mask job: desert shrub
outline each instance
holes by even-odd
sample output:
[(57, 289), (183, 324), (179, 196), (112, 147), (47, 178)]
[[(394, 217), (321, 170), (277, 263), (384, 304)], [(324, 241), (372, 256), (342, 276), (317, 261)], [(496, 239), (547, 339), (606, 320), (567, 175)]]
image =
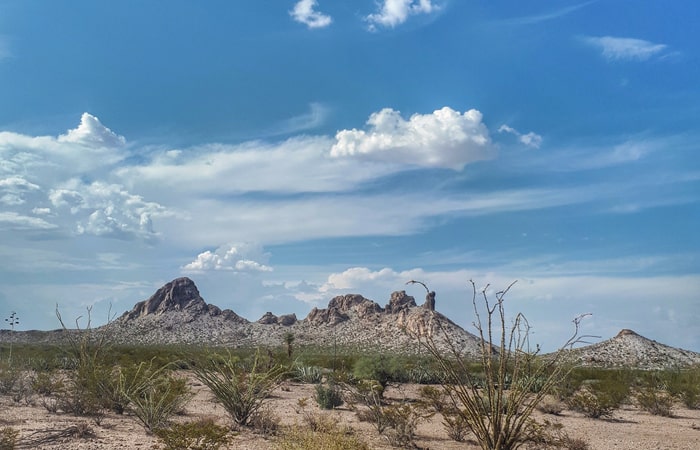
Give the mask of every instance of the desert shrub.
[(91, 328), (91, 308), (87, 309), (88, 313), (86, 327), (81, 327), (79, 323), (80, 316), (76, 321), (76, 329), (70, 331), (66, 326), (57, 307), (55, 313), (67, 337), (68, 345), (66, 349), (66, 364), (68, 368), (63, 388), (57, 394), (59, 401), (60, 409), (77, 415), (102, 416), (106, 405), (104, 394), (104, 381), (110, 378), (111, 366), (106, 361), (105, 357), (109, 346), (106, 335)]
[(316, 366), (295, 365), (293, 373), (294, 377), (297, 381), (305, 383), (316, 384), (321, 382), (323, 378), (323, 372), (321, 368)]
[(18, 431), (10, 427), (6, 427), (1, 429), (0, 430), (0, 450), (13, 450), (16, 448), (17, 440), (19, 433)]
[(643, 410), (655, 415), (666, 417), (672, 417), (673, 415), (672, 409), (674, 402), (674, 398), (665, 389), (652, 386), (645, 386), (636, 392), (635, 396), (638, 404)]
[(215, 361), (195, 367), (194, 372), (196, 377), (211, 390), (216, 399), (224, 408), (231, 417), (235, 426), (247, 426), (253, 414), (261, 408), (263, 402), (282, 381), (285, 372), (280, 366), (273, 364), (263, 364), (258, 351), (251, 364), (247, 367), (230, 354), (226, 357), (219, 358)]
[(158, 371), (153, 375), (145, 378), (139, 384), (128, 396), (129, 404), (129, 409), (139, 420), (144, 426), (147, 431), (152, 431), (166, 426), (172, 416), (182, 410), (191, 397), (189, 390), (184, 379), (175, 377), (166, 372)]
[(467, 423), (464, 413), (455, 408), (453, 409), (446, 410), (442, 413), (443, 417), (442, 424), (449, 438), (457, 442), (464, 442), (467, 436), (470, 432), (470, 429)]
[[(539, 355), (539, 347), (530, 348), (530, 326), (524, 315), (519, 313), (512, 319), (506, 316), (504, 304), (506, 295), (514, 283), (490, 297), (488, 285), (479, 292), (472, 280), (472, 304), (480, 353), (480, 370), (475, 372), (463, 354), (462, 347), (455, 343), (441, 320), (427, 320), (415, 336), (435, 359), (442, 375), (441, 383), (453, 405), (459, 409), (468, 427), (483, 450), (512, 450), (520, 447), (534, 425), (530, 418), (536, 407), (569, 373), (571, 366), (567, 361), (571, 354), (568, 350), (580, 341), (579, 324), (584, 315), (574, 319), (574, 332), (559, 350), (545, 358)], [(419, 283), (432, 295), (424, 283), (411, 280), (408, 284)]]
[(523, 444), (526, 448), (536, 450), (560, 449), (571, 450), (589, 450), (589, 444), (583, 439), (570, 437), (563, 429), (563, 425), (557, 422), (551, 422), (547, 420), (543, 422), (539, 422), (532, 420), (528, 429), (528, 433), (523, 436)]
[(298, 426), (294, 426), (286, 430), (281, 437), (276, 443), (276, 447), (280, 450), (368, 450), (371, 448), (363, 441), (350, 429), (339, 427), (335, 421), (323, 419), (324, 426), (318, 428), (314, 430), (304, 427)]
[(604, 391), (597, 390), (587, 386), (579, 390), (567, 399), (566, 403), (569, 408), (573, 410), (581, 413), (590, 418), (595, 418), (610, 417), (615, 409), (619, 408), (620, 404), (620, 400), (614, 396)]
[(537, 410), (543, 413), (553, 415), (560, 415), (564, 409), (564, 404), (558, 401), (552, 400), (544, 400), (537, 405)]
[(280, 425), (280, 418), (272, 410), (269, 406), (264, 405), (264, 406), (252, 413), (248, 424), (250, 428), (252, 428), (255, 433), (263, 435), (267, 437), (274, 435), (279, 431)]
[(0, 363), (0, 394), (6, 395), (12, 393), (22, 374), (21, 370), (20, 370), (14, 365), (7, 363)]
[(421, 387), (419, 393), (420, 401), (429, 408), (432, 408), (436, 412), (440, 413), (449, 408), (448, 407), (446, 392), (441, 387), (437, 388), (433, 386), (428, 385)]
[(372, 380), (360, 380), (356, 383), (343, 385), (346, 392), (346, 400), (349, 406), (355, 413), (357, 417), (360, 421), (371, 423), (381, 434), (389, 424), (383, 408), (383, 396), (384, 388), (378, 381)]
[(373, 380), (378, 382), (383, 388), (387, 386), (388, 382), (393, 379), (390, 359), (383, 355), (361, 356), (356, 362), (353, 369), (353, 377), (359, 380)]
[(415, 432), (420, 421), (431, 415), (419, 404), (413, 404), (405, 402), (384, 407), (381, 412), (384, 415), (387, 425), (384, 431), (384, 435), (392, 446), (406, 448), (414, 446)]
[(63, 381), (59, 378), (58, 378), (53, 370), (35, 372), (31, 382), (33, 390), (39, 395), (50, 396), (62, 390), (64, 386)]
[(672, 373), (666, 378), (665, 382), (668, 392), (680, 400), (684, 406), (690, 409), (700, 409), (700, 367)]
[(229, 444), (231, 437), (228, 428), (217, 425), (212, 419), (202, 419), (196, 421), (170, 425), (169, 427), (156, 429), (154, 433), (163, 445), (163, 450), (216, 450)]
[(340, 389), (333, 383), (325, 384), (317, 384), (315, 388), (315, 393), (314, 398), (317, 404), (323, 409), (331, 409), (343, 405), (343, 398)]

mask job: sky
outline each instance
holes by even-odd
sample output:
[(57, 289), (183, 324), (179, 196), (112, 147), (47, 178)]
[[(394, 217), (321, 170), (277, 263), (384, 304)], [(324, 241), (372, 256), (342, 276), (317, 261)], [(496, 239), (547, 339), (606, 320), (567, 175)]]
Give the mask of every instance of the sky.
[(490, 1), (480, 0), (248, 0), (232, 1), (74, 0), (0, 0), (0, 315), (18, 314), (18, 329), (57, 329), (56, 305), (66, 322), (84, 325), (89, 308), (93, 327), (130, 309), (168, 281), (185, 275), (194, 280), (205, 300), (255, 321), (268, 311), (305, 317), (312, 307), (324, 307), (333, 296), (356, 292), (384, 306), (393, 291), (404, 290), (422, 304), (426, 290), (405, 282), (418, 279), (437, 292), (435, 308), (473, 333), (472, 282), (490, 297), (516, 280), (505, 299), (508, 319), (522, 311), (532, 327), (531, 341), (550, 351), (563, 344), (573, 331), (572, 318), (588, 312), (580, 331), (606, 340), (625, 327), (665, 344), (700, 352), (700, 27), (700, 4), (695, 0)]

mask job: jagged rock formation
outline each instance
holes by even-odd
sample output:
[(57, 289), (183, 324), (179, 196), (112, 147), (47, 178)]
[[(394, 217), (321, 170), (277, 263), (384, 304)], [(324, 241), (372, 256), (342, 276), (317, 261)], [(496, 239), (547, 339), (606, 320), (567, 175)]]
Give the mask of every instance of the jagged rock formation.
[(650, 370), (688, 366), (700, 364), (700, 354), (690, 351), (668, 346), (642, 336), (632, 330), (623, 329), (613, 338), (594, 344), (572, 350), (572, 354), (580, 364), (588, 366), (611, 367), (632, 367)]
[(291, 314), (283, 315), (278, 317), (271, 312), (266, 312), (256, 323), (267, 325), (280, 324), (278, 325), (288, 326), (292, 325), (297, 322), (297, 318), (295, 314)]
[(225, 319), (244, 323), (248, 322), (228, 309), (223, 311), (216, 306), (207, 304), (201, 296), (194, 282), (185, 276), (169, 282), (159, 289), (147, 300), (137, 303), (131, 311), (124, 313), (120, 320), (128, 321), (135, 320), (150, 315), (161, 315), (174, 312), (182, 312), (193, 318), (203, 315), (216, 316), (223, 315)]
[[(188, 278), (178, 278), (160, 288), (148, 299), (140, 302), (117, 319), (95, 331), (109, 334), (109, 342), (128, 344), (185, 344), (241, 347), (248, 346), (278, 347), (282, 345), (287, 334), (292, 333), (298, 346), (308, 345), (325, 346), (335, 345), (355, 350), (380, 351), (408, 354), (422, 352), (420, 340), (431, 339), (442, 349), (447, 349), (445, 338), (467, 357), (480, 357), (479, 339), (466, 331), (434, 309), (434, 293), (429, 292), (423, 305), (417, 306), (414, 298), (401, 291), (393, 292), (384, 307), (358, 294), (349, 294), (335, 297), (329, 301), (327, 308), (313, 308), (305, 319), (299, 321), (294, 314), (277, 316), (269, 311), (256, 322), (250, 322), (230, 310), (223, 310), (204, 301), (193, 281)], [(623, 330), (614, 338), (592, 345), (571, 350), (571, 356), (582, 365), (650, 369), (669, 368), (700, 364), (700, 354), (671, 347), (643, 337), (631, 330)], [(70, 330), (38, 331), (16, 331), (0, 330), (0, 342), (62, 342), (75, 332)]]

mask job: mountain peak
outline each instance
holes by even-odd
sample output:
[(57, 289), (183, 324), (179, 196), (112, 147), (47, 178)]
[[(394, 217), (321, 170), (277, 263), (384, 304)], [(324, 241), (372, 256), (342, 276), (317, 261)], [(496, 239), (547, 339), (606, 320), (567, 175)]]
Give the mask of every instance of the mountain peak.
[(137, 303), (131, 311), (125, 313), (126, 319), (135, 319), (149, 315), (159, 315), (173, 311), (190, 311), (196, 314), (209, 309), (209, 307), (201, 296), (195, 284), (190, 278), (182, 277), (167, 283), (156, 291), (150, 298), (144, 301)]
[(634, 331), (630, 329), (622, 329), (616, 336), (616, 337), (631, 336), (640, 336), (639, 334)]

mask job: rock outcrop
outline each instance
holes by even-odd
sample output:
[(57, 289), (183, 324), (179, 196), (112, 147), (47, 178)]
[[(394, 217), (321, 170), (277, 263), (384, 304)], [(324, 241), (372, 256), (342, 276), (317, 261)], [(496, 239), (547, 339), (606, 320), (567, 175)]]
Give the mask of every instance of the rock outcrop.
[(283, 315), (278, 317), (271, 312), (266, 312), (256, 323), (267, 325), (275, 325), (290, 326), (297, 322), (297, 318), (295, 314), (291, 314)]
[(146, 316), (157, 316), (169, 313), (185, 313), (190, 318), (194, 318), (204, 314), (215, 317), (220, 316), (228, 320), (244, 323), (248, 322), (230, 310), (222, 310), (216, 306), (207, 304), (201, 296), (194, 282), (185, 276), (169, 282), (157, 290), (149, 299), (139, 302), (129, 311), (125, 313), (120, 319), (126, 321), (137, 320)]

